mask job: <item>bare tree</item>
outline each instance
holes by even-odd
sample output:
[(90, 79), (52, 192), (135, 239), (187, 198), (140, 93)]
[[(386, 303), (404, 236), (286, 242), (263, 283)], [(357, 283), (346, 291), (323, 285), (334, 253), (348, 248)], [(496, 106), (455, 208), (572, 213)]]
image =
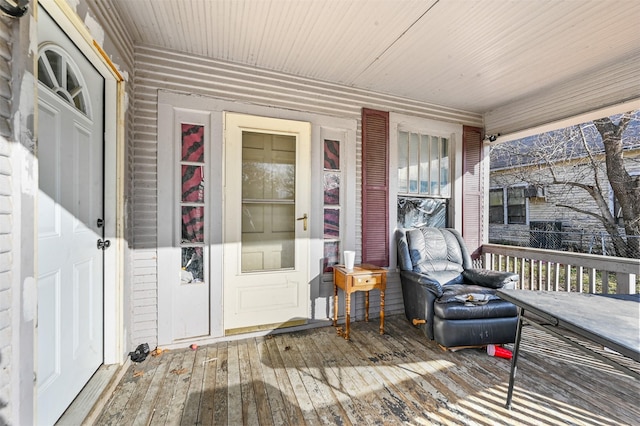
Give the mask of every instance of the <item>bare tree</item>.
[[(607, 175), (612, 189), (621, 209), (626, 235), (640, 236), (640, 175), (631, 176), (626, 169), (624, 159), (624, 152), (623, 135), (633, 118), (633, 113), (629, 112), (622, 115), (617, 125), (608, 117), (598, 119), (593, 122), (601, 137), (604, 145)], [(640, 238), (628, 238), (625, 245), (620, 247), (628, 253), (640, 253)], [(622, 252), (616, 248), (617, 253)]]
[[(638, 146), (640, 142), (637, 136), (625, 134), (631, 123), (640, 118), (640, 111), (633, 111), (616, 116), (599, 119), (591, 122), (498, 145), (492, 148), (492, 168), (505, 167), (511, 170), (509, 179), (527, 183), (536, 186), (556, 186), (556, 206), (593, 218), (599, 222), (611, 237), (616, 255), (626, 257), (637, 256), (640, 251), (640, 176), (633, 176), (627, 171), (624, 157), (625, 147)], [(624, 233), (620, 227), (615, 213), (610, 208), (610, 188), (619, 203), (624, 223)], [(586, 193), (594, 203), (589, 205), (579, 201), (584, 199)], [(510, 182), (504, 181), (502, 185), (507, 186)]]

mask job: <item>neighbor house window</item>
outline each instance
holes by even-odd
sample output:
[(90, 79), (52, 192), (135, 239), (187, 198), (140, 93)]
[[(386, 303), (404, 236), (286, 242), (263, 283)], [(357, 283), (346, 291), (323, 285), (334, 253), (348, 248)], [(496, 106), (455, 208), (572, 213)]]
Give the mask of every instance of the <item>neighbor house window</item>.
[(490, 189), (489, 198), (489, 222), (495, 224), (504, 224), (504, 191), (502, 187), (497, 189)]
[(507, 210), (508, 224), (526, 224), (526, 206), (525, 187), (515, 187), (507, 189)]
[(398, 227), (408, 227), (425, 226), (446, 227), (447, 203), (450, 196), (451, 188), (449, 148), (450, 148), (449, 138), (408, 131), (398, 131)]

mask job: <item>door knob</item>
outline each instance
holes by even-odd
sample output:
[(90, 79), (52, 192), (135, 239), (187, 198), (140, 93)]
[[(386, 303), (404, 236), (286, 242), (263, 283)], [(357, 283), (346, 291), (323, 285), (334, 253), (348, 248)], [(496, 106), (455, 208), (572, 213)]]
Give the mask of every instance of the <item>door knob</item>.
[(307, 230), (308, 216), (305, 212), (302, 217), (295, 219), (298, 220), (303, 220), (303, 228), (305, 232)]

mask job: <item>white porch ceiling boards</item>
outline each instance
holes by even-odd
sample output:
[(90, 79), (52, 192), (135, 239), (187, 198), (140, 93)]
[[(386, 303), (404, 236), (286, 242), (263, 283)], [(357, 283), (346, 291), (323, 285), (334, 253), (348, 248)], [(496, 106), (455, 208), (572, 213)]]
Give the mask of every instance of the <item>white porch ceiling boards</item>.
[(113, 3), (136, 44), (154, 46), (387, 94), (483, 114), (529, 98), (538, 98), (560, 87), (564, 90), (580, 79), (582, 90), (590, 75), (625, 64), (624, 73), (628, 81), (630, 70), (640, 76), (640, 2), (635, 0), (548, 0), (526, 1), (500, 0), (180, 0), (93, 0)]

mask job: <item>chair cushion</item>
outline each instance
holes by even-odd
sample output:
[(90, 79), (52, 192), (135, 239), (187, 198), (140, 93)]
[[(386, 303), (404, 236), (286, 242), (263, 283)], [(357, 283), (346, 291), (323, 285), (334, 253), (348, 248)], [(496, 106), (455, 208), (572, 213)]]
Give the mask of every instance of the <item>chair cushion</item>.
[(434, 313), (436, 317), (453, 320), (510, 317), (517, 316), (517, 309), (515, 305), (501, 299), (496, 295), (494, 290), (484, 287), (472, 285), (458, 284), (452, 284), (444, 287), (442, 296), (437, 299), (434, 304)]
[[(423, 228), (408, 230), (406, 234), (410, 257), (414, 272), (426, 273), (436, 271), (450, 271), (460, 273), (463, 271), (462, 260), (462, 255), (458, 243), (452, 235), (450, 239), (444, 236), (446, 231), (441, 231), (440, 229), (423, 227)], [(452, 276), (447, 282), (454, 278)]]

